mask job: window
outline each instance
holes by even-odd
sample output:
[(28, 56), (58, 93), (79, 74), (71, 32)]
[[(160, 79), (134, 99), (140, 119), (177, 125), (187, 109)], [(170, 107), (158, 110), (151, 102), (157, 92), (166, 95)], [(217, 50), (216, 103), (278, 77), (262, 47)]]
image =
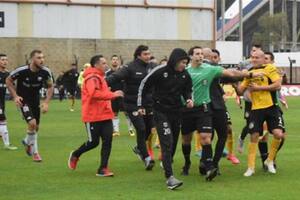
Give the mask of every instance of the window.
[(4, 28), (5, 24), (4, 11), (0, 11), (0, 28)]

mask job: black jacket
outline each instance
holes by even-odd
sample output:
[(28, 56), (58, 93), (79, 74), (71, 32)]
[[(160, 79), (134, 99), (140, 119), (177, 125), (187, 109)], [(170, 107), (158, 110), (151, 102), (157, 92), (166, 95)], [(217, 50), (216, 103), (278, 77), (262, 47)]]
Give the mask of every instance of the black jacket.
[[(221, 78), (215, 78), (211, 84), (210, 89), (210, 93), (211, 103), (212, 109), (217, 110), (226, 110), (226, 107), (225, 102), (223, 98), (223, 96), (225, 93), (223, 89), (220, 84), (221, 84), (221, 80), (223, 77)], [(211, 65), (212, 66), (220, 66), (218, 65), (213, 63), (207, 60), (205, 60), (204, 63), (207, 63)]]
[(225, 102), (223, 98), (223, 96), (225, 93), (223, 89), (220, 85), (220, 78), (215, 78), (211, 84), (210, 89), (210, 91), (211, 105), (214, 110), (226, 110), (226, 107)]
[[(116, 82), (115, 82), (108, 86), (111, 88), (111, 91), (123, 90), (123, 81), (118, 82), (120, 81)], [(121, 69), (119, 69), (115, 71), (114, 71), (110, 69), (105, 73), (106, 78), (107, 77), (108, 77), (115, 72), (119, 70)]]
[(65, 88), (76, 88), (77, 84), (77, 79), (78, 81), (79, 74), (76, 69), (71, 69), (67, 71), (66, 71), (63, 76), (63, 84)]
[(63, 86), (63, 75), (59, 75), (57, 79), (56, 80), (56, 86), (58, 87)]
[(153, 98), (154, 106), (153, 104), (154, 109), (163, 112), (171, 112), (173, 113), (180, 112), (183, 107), (182, 98), (183, 97), (185, 101), (192, 98), (192, 81), (189, 73), (185, 70), (182, 72), (175, 71), (175, 67), (177, 62), (184, 59), (190, 59), (186, 53), (183, 49), (174, 49), (170, 56), (170, 58), (167, 65), (159, 66), (152, 71), (141, 83), (139, 90), (138, 101), (138, 107), (145, 107), (145, 96), (152, 88), (153, 94)]
[[(219, 78), (215, 78), (211, 84), (210, 89), (210, 91), (211, 105), (214, 110), (227, 110), (223, 96), (225, 93), (223, 89), (220, 84), (228, 84), (237, 82), (242, 80), (242, 78), (241, 78), (221, 77)], [(205, 62), (213, 66), (221, 66), (207, 61)]]
[(223, 96), (225, 93), (222, 87), (221, 88), (221, 84), (228, 84), (235, 83), (242, 80), (241, 78), (237, 78), (221, 77), (222, 78), (218, 78), (214, 79), (210, 87), (210, 91), (211, 103), (213, 109), (218, 110), (227, 110)]
[[(126, 110), (137, 110), (137, 100), (138, 90), (141, 82), (147, 75), (155, 66), (155, 64), (151, 63), (146, 63), (139, 59), (137, 59), (126, 65), (124, 66), (119, 70), (111, 74), (110, 76), (106, 77), (106, 80), (109, 86), (111, 86), (117, 83), (124, 81), (124, 105)], [(151, 108), (153, 101), (152, 103), (151, 91), (149, 91), (145, 96), (145, 107), (147, 108)]]

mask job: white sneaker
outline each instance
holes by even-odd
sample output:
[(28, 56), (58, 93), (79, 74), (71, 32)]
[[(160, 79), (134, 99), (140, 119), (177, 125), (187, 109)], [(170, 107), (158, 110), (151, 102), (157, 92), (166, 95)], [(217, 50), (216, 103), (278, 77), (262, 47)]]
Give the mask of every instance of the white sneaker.
[(244, 174), (245, 177), (249, 177), (253, 175), (254, 175), (255, 171), (254, 169), (250, 168), (248, 168), (246, 172)]
[(167, 180), (166, 182), (167, 186), (167, 188), (173, 190), (179, 187), (183, 184), (183, 182), (177, 179), (173, 176), (170, 176)]
[(274, 162), (273, 161), (269, 161), (267, 158), (264, 163), (264, 164), (267, 168), (270, 173), (275, 174), (276, 174), (276, 170), (274, 166)]
[(10, 144), (11, 145), (4, 145), (4, 149), (9, 150), (17, 150), (18, 148), (17, 147)]

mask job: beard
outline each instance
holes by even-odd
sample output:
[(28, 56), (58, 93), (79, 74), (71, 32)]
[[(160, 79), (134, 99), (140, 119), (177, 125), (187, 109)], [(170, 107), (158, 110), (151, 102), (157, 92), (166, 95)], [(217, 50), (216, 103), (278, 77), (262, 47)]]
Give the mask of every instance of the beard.
[(35, 66), (40, 69), (41, 67), (42, 69), (43, 63), (41, 63), (37, 64), (39, 63), (34, 63)]

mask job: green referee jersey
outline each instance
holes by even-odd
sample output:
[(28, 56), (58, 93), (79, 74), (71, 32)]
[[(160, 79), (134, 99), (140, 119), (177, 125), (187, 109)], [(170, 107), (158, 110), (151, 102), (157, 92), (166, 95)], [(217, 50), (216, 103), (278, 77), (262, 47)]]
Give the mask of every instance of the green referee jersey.
[(190, 64), (186, 69), (191, 77), (193, 85), (193, 92), (192, 94), (195, 107), (196, 106), (201, 106), (202, 104), (206, 104), (211, 102), (210, 95), (210, 88), (212, 81), (216, 78), (220, 77), (222, 74), (224, 69), (220, 66), (212, 66), (206, 63), (202, 63), (202, 64), (196, 67), (192, 67)]

